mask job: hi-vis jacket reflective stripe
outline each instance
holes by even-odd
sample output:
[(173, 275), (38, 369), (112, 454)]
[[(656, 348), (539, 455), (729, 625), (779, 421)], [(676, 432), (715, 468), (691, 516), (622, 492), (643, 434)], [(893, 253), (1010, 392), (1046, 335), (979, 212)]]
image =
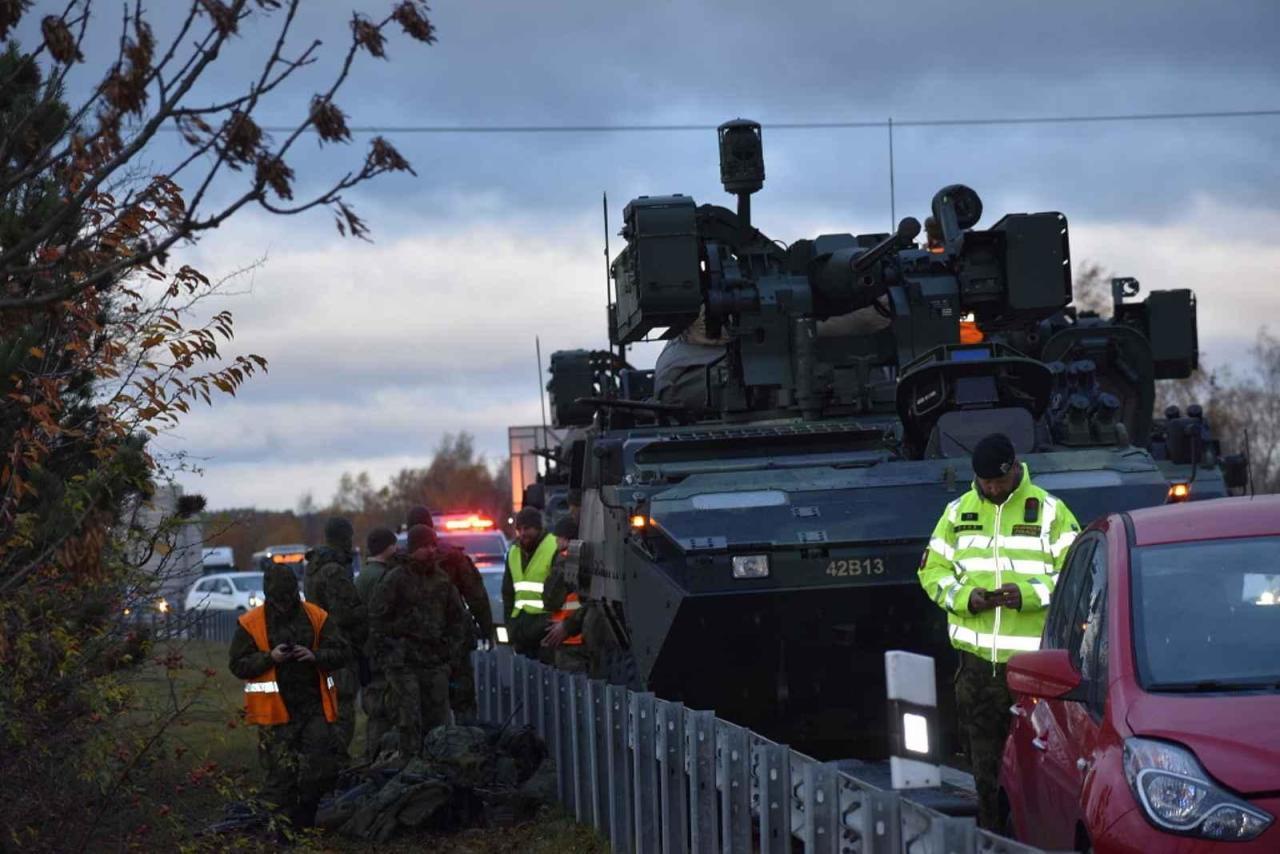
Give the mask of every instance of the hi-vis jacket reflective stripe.
[(546, 533), (536, 548), (528, 566), (524, 566), (522, 554), (518, 544), (513, 544), (509, 550), (507, 558), (508, 571), (510, 572), (514, 591), (513, 617), (520, 612), (539, 614), (544, 612), (542, 598), (545, 582), (550, 573), (557, 548), (555, 536)]
[[(289, 722), (289, 715), (278, 686), (275, 666), (245, 684), (246, 721), (251, 724), (266, 725), (277, 725)], [(259, 650), (265, 652), (270, 652), (264, 604), (241, 616), (238, 621), (253, 639)], [(337, 696), (333, 678), (318, 668), (323, 711), (326, 719), (330, 723), (337, 721)], [(327, 618), (327, 612), (315, 605), (303, 602), (303, 606), (313, 629), (314, 637), (313, 648), (319, 648), (321, 630)]]
[[(1029, 470), (1023, 463), (1021, 483), (1001, 506), (984, 499), (975, 485), (969, 492), (948, 504), (933, 533), (918, 574), (926, 593), (947, 612), (952, 646), (996, 663), (1004, 663), (1016, 652), (1038, 650), (1046, 610), (1066, 554), (1080, 529), (1076, 519), (1064, 503), (1032, 483)], [(1022, 609), (998, 608), (973, 615), (967, 607), (974, 589), (994, 590), (1012, 581), (1021, 592)]]
[[(581, 605), (578, 594), (571, 592), (566, 595), (562, 608), (551, 616), (551, 621), (557, 623), (565, 621), (576, 611), (580, 609)], [(582, 633), (567, 637), (561, 642), (565, 645), (581, 645), (583, 641)]]

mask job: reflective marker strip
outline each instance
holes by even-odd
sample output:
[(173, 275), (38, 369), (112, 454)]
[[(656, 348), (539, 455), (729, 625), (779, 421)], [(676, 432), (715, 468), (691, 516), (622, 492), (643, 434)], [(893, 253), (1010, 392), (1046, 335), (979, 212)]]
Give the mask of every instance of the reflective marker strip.
[(571, 611), (578, 610), (581, 606), (580, 602), (576, 601), (566, 601), (563, 605), (561, 610), (567, 611)]
[(1051, 545), (1051, 552), (1055, 558), (1059, 557), (1073, 543), (1077, 536), (1077, 533), (1073, 531), (1067, 531), (1062, 533), (1056, 541)]
[(332, 690), (335, 686), (334, 680), (330, 675), (327, 679), (327, 687)]
[(929, 544), (929, 548), (940, 556), (949, 561), (954, 559), (954, 548), (941, 538), (932, 538)]
[(987, 649), (993, 648), (1020, 651), (1034, 651), (1040, 649), (1040, 640), (1039, 636), (1033, 637), (995, 635), (984, 633), (979, 633), (965, 627), (952, 624), (948, 626), (951, 639)]
[(515, 610), (526, 609), (542, 611), (543, 607), (541, 601), (521, 600), (517, 600), (513, 606)]
[(991, 538), (983, 535), (966, 535), (959, 538), (957, 544), (957, 548), (961, 550), (970, 549), (979, 549), (986, 550), (991, 548)]
[(1051, 599), (1051, 592), (1047, 585), (1038, 577), (1029, 578), (1029, 582), (1036, 593), (1042, 607), (1048, 607)]
[(1035, 560), (1011, 559), (1010, 562), (1014, 571), (1017, 573), (1027, 575), (1045, 575), (1053, 572), (1053, 566), (1041, 560)]
[(1002, 536), (1000, 539), (1000, 545), (1002, 549), (1013, 549), (1040, 552), (1044, 550), (1044, 543), (1039, 537), (1023, 536)]
[(514, 582), (514, 590), (517, 592), (527, 592), (542, 593), (545, 585), (541, 582), (528, 581)]
[(245, 693), (279, 693), (278, 683), (274, 681), (269, 682), (250, 682), (246, 684), (244, 689)]

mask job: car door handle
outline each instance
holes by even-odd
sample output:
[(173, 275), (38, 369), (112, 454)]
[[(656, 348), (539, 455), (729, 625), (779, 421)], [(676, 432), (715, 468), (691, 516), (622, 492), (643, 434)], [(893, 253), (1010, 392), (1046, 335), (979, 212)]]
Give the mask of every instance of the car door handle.
[(1043, 751), (1047, 751), (1048, 745), (1044, 739), (1035, 736), (1031, 741), (1032, 746), (1038, 750)]

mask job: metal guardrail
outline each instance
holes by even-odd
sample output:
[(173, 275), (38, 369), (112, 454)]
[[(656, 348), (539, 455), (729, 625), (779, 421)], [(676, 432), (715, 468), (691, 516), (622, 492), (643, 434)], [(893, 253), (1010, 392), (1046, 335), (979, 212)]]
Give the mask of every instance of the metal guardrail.
[(155, 639), (160, 641), (179, 640), (203, 640), (229, 644), (235, 632), (238, 620), (242, 612), (224, 610), (206, 609), (185, 611), (175, 609), (165, 612), (150, 610), (144, 613), (136, 613), (129, 618), (130, 624), (148, 628)]
[(503, 647), (474, 653), (479, 714), (486, 723), (530, 725), (545, 741), (556, 762), (559, 800), (581, 822), (591, 824), (610, 841), (614, 854), (690, 854), (797, 851), (840, 854), (1031, 854), (1039, 850), (978, 829), (971, 819), (950, 817), (880, 788), (703, 711), (543, 665)]

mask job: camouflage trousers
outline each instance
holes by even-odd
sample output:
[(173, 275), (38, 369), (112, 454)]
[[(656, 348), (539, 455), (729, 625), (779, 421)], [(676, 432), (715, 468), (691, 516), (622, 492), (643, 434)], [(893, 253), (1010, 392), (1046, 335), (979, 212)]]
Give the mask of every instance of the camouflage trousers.
[(396, 667), (387, 670), (386, 677), (393, 706), (401, 753), (407, 756), (421, 756), (424, 736), (433, 728), (449, 723), (450, 712), (449, 699), (449, 665), (431, 667)]
[(361, 706), (367, 718), (366, 723), (365, 758), (370, 761), (376, 759), (384, 735), (395, 727), (396, 722), (393, 716), (394, 702), (384, 673), (376, 670), (369, 684), (361, 689)]
[(966, 652), (961, 652), (955, 683), (955, 688), (961, 745), (969, 758), (979, 798), (979, 825), (987, 830), (999, 831), (1001, 823), (998, 795), (998, 777), (1004, 745), (1008, 734), (1012, 698), (1005, 681), (1006, 667), (996, 664), (994, 675), (992, 664)]
[(328, 674), (333, 678), (338, 700), (337, 708), (338, 716), (335, 726), (344, 751), (349, 751), (354, 734), (357, 712), (359, 685), (359, 678), (354, 666), (339, 669)]
[(318, 711), (280, 725), (259, 727), (259, 760), (266, 773), (259, 797), (271, 808), (287, 817), (296, 826), (309, 826), (314, 823), (315, 813), (322, 796), (332, 790), (340, 770), (341, 759), (336, 728), (327, 722), (323, 714)]
[(581, 644), (568, 645), (563, 643), (554, 650), (554, 666), (558, 669), (572, 673), (591, 673), (592, 659), (585, 645)]
[(467, 723), (475, 720), (477, 709), (474, 670), (471, 658), (471, 647), (464, 650), (454, 662), (450, 670), (449, 703), (459, 723)]

